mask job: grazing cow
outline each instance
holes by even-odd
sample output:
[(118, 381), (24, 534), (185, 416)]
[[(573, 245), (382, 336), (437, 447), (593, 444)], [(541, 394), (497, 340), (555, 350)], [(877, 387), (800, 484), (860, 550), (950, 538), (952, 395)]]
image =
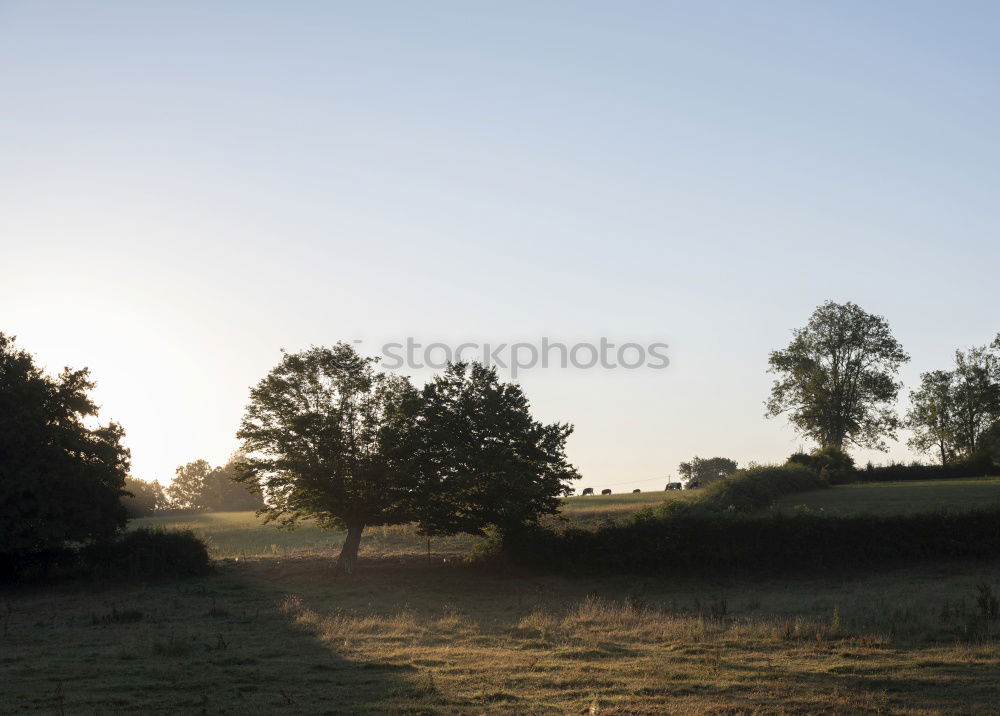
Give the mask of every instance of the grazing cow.
[(610, 489), (603, 489), (601, 492), (602, 495), (608, 495), (612, 494), (612, 490)]
[(690, 480), (686, 485), (686, 489), (698, 489), (702, 487), (700, 481), (696, 480)]
[(589, 487), (584, 489), (582, 492), (582, 496), (593, 495), (594, 493), (594, 489)]
[(682, 488), (682, 484), (679, 482), (671, 482), (666, 485), (666, 490), (679, 490)]
[(634, 495), (636, 493), (641, 493), (641, 489), (637, 488), (632, 491)]

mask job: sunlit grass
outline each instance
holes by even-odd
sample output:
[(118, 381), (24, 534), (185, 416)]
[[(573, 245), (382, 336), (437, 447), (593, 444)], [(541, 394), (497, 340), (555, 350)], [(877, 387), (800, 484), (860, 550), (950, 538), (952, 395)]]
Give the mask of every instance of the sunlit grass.
[[(173, 583), (99, 587), (75, 584), (1, 594), (0, 713), (330, 713), (513, 714), (890, 713), (911, 714), (990, 713), (1000, 701), (1000, 682), (996, 678), (998, 620), (985, 615), (978, 601), (983, 587), (1000, 595), (1000, 563), (942, 563), (863, 574), (821, 574), (777, 580), (692, 579), (665, 575), (574, 579), (527, 572), (499, 562), (468, 564), (459, 558), (478, 544), (469, 536), (432, 541), (431, 559), (425, 559), (426, 542), (411, 525), (368, 530), (359, 572), (349, 579), (335, 577), (331, 566), (342, 535), (309, 524), (290, 532), (263, 525), (252, 513), (213, 513), (139, 520), (140, 525), (190, 529), (204, 535), (222, 561), (215, 576)], [(792, 497), (829, 500), (824, 504), (889, 510), (946, 504), (970, 506), (1000, 494), (1000, 479), (926, 484), (858, 485)], [(565, 504), (566, 524), (593, 526), (669, 499), (694, 499), (698, 493), (672, 492), (569, 498)]]
[[(169, 529), (190, 529), (205, 540), (214, 558), (247, 558), (261, 556), (284, 556), (326, 553), (339, 548), (344, 536), (344, 532), (321, 529), (312, 522), (307, 521), (294, 530), (280, 529), (270, 524), (266, 525), (252, 512), (216, 512), (144, 518), (130, 522), (131, 529), (142, 526)], [(559, 517), (547, 519), (549, 525), (595, 526), (605, 520), (625, 517), (641, 509), (657, 505), (668, 499), (690, 499), (696, 492), (669, 491), (602, 496), (571, 497), (564, 500), (564, 507)], [(423, 553), (428, 549), (427, 538), (419, 535), (414, 525), (368, 527), (364, 534), (361, 550), (362, 557)], [(430, 552), (441, 554), (465, 554), (481, 546), (485, 540), (473, 536), (459, 535), (452, 537), (437, 537), (430, 540)]]
[(186, 582), (84, 589), (72, 586), (3, 595), (11, 615), (0, 641), (0, 713), (399, 713), (450, 714), (591, 713), (595, 714), (810, 713), (989, 714), (1000, 701), (1000, 683), (996, 678), (998, 624), (983, 618), (976, 605), (976, 585), (986, 582), (998, 591), (998, 563), (925, 566), (864, 575), (829, 575), (782, 582), (637, 578), (571, 579), (415, 559), (369, 560), (352, 579), (335, 579), (326, 558), (266, 558), (224, 566), (216, 576)]

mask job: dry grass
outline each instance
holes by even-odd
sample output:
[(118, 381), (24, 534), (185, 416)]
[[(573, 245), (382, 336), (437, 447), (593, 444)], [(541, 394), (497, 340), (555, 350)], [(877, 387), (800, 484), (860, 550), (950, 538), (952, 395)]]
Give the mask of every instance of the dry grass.
[(802, 578), (793, 583), (680, 581), (632, 578), (577, 580), (437, 561), (415, 559), (370, 559), (351, 580), (335, 580), (328, 558), (267, 559), (224, 564), (216, 576), (182, 583), (81, 590), (80, 585), (6, 593), (7, 633), (0, 636), (0, 713), (284, 713), (493, 713), (695, 714), (708, 713), (993, 713), (1000, 700), (994, 622), (979, 615), (976, 585), (986, 582), (997, 592), (998, 564), (939, 565), (880, 574)]

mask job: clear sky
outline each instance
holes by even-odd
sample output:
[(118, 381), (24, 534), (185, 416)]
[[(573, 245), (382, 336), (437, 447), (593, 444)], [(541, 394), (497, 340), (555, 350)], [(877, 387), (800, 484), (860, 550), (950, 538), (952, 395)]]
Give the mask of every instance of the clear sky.
[[(909, 388), (923, 370), (948, 367), (953, 349), (988, 342), (999, 330), (997, 291), (1000, 166), (1000, 4), (983, 2), (293, 2), (0, 2), (0, 326), (51, 368), (90, 366), (104, 417), (124, 423), (137, 477), (168, 480), (177, 465), (201, 457), (219, 464), (237, 444), (234, 437), (250, 387), (280, 359), (279, 350), (358, 339), (371, 354), (386, 340), (460, 341), (661, 341), (670, 344), (668, 370), (531, 370), (518, 375), (539, 417), (576, 424), (568, 451), (590, 487), (657, 488), (683, 458), (717, 455), (762, 462), (781, 459), (803, 443), (784, 420), (764, 420), (768, 358), (824, 299), (849, 300), (886, 317), (913, 359), (902, 376)], [(914, 457), (901, 442), (888, 455), (854, 454), (861, 460)]]

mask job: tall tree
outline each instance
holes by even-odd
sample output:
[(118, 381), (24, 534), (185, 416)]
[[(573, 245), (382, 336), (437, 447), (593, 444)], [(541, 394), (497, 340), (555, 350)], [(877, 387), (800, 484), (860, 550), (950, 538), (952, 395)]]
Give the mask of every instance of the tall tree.
[(125, 480), (124, 488), (126, 493), (122, 496), (121, 501), (128, 513), (130, 519), (151, 516), (158, 509), (167, 506), (167, 501), (162, 487), (157, 481), (149, 482), (129, 476)]
[(212, 470), (210, 463), (203, 459), (199, 459), (178, 467), (175, 472), (175, 477), (164, 491), (172, 507), (180, 509), (193, 510), (206, 509), (206, 486)]
[(767, 416), (773, 417), (786, 413), (797, 430), (824, 446), (831, 445), (842, 448), (846, 442), (873, 449), (885, 449), (884, 437), (893, 437), (899, 421), (892, 407), (902, 385), (896, 380), (900, 366), (910, 359), (892, 333), (884, 317), (869, 314), (853, 303), (840, 304), (828, 301), (817, 308), (805, 327), (794, 331), (792, 342), (784, 349), (772, 352), (769, 359), (769, 371), (778, 375), (772, 386), (770, 398), (767, 403)]
[(347, 530), (336, 570), (350, 575), (354, 568), (364, 527), (409, 522), (404, 472), (395, 461), (401, 436), (411, 421), (406, 405), (417, 397), (408, 380), (374, 371), (377, 358), (361, 358), (349, 344), (339, 343), (331, 348), (315, 347), (295, 354), (284, 354), (280, 363), (253, 389), (238, 435), (242, 440), (244, 453), (237, 481), (259, 485), (267, 499), (262, 512), (267, 520), (291, 527), (304, 518), (314, 518), (322, 526)]
[(408, 466), (414, 516), (424, 533), (437, 535), (462, 533), (481, 534), (495, 528), (503, 537), (560, 510), (562, 498), (570, 493), (568, 482), (580, 477), (565, 455), (565, 445), (573, 426), (560, 423), (543, 424), (532, 417), (529, 402), (518, 384), (500, 382), (495, 369), (478, 364), (453, 364), (427, 384), (422, 391), (418, 417), (407, 436), (402, 463)]
[(951, 372), (940, 370), (922, 373), (920, 387), (910, 393), (911, 406), (906, 417), (906, 426), (915, 433), (908, 442), (911, 447), (920, 452), (936, 452), (942, 464), (946, 466), (955, 453), (956, 427), (956, 410), (954, 390), (955, 375)]
[(955, 358), (954, 382), (952, 394), (956, 448), (965, 457), (971, 458), (977, 455), (983, 447), (982, 437), (1000, 417), (1000, 335), (992, 345), (974, 347), (966, 351), (956, 351)]
[(242, 484), (236, 480), (244, 457), (237, 453), (224, 464), (211, 470), (206, 477), (202, 502), (206, 509), (220, 511), (235, 511), (258, 510), (265, 505), (258, 486), (251, 481)]
[(172, 506), (178, 509), (228, 511), (259, 510), (263, 505), (263, 500), (258, 486), (251, 479), (241, 484), (237, 478), (242, 457), (238, 454), (230, 458), (225, 465), (213, 468), (206, 460), (200, 459), (177, 468), (174, 479), (165, 491)]
[(55, 378), (46, 375), (35, 363), (31, 355), (15, 346), (14, 338), (0, 333), (0, 553), (14, 556), (47, 550), (71, 541), (81, 542), (111, 536), (123, 527), (128, 516), (120, 500), (129, 466), (129, 451), (120, 443), (125, 431), (114, 422), (102, 426), (91, 421), (99, 412), (88, 393), (94, 388), (87, 369), (73, 370), (67, 368)]
[(697, 483), (701, 486), (705, 486), (734, 473), (738, 466), (736, 461), (722, 457), (715, 457), (705, 459), (695, 456), (691, 462), (683, 462), (679, 464), (678, 471), (685, 483)]

